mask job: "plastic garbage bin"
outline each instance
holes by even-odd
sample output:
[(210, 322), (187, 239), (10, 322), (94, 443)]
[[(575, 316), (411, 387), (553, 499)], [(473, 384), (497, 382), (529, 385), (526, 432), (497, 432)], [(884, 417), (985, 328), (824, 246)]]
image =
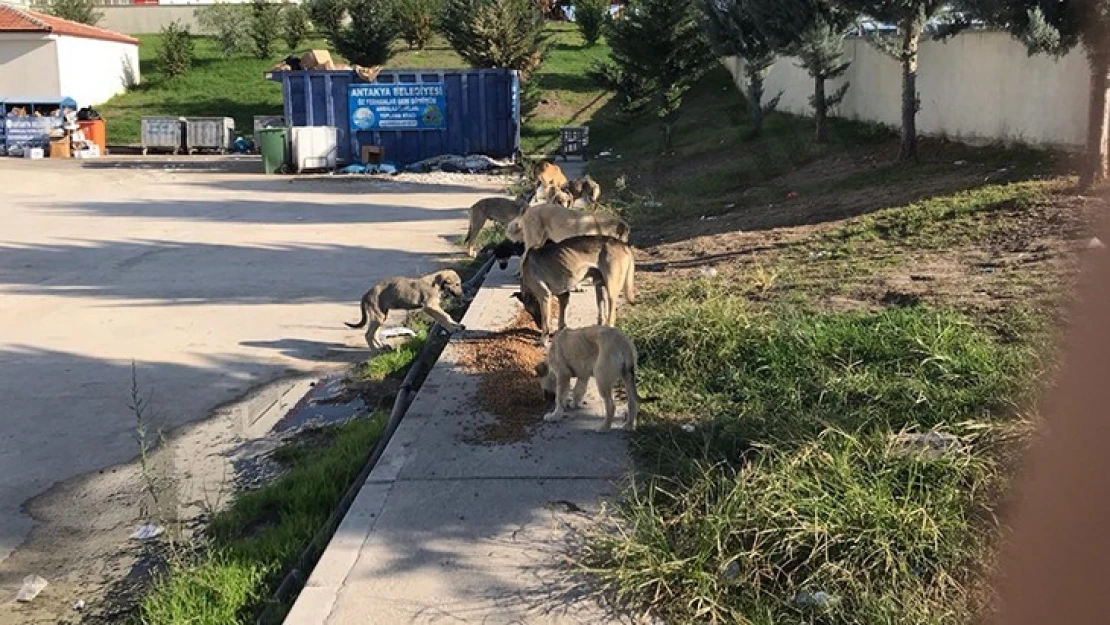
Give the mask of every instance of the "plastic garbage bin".
[(106, 122), (101, 118), (96, 120), (82, 120), (78, 121), (78, 125), (85, 136), (87, 140), (97, 145), (102, 155), (107, 155), (106, 132)]
[(260, 149), (264, 174), (280, 173), (288, 170), (289, 153), (288, 142), (288, 128), (265, 128), (260, 130)]

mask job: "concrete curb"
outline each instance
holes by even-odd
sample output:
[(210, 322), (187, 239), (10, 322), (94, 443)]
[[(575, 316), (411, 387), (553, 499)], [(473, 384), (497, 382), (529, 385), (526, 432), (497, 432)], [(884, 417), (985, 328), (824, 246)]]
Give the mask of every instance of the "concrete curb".
[[(355, 478), (326, 522), (298, 557), (297, 564), (286, 576), (255, 622), (259, 625), (269, 622), (270, 613), (289, 599), (295, 584), (306, 582), (305, 568), (310, 575), (318, 557), (324, 550), (348, 512), (355, 498), (385, 451), (419, 388), (415, 378), (421, 370), (430, 370), (447, 342), (436, 340), (442, 328), (434, 322), (428, 333), (429, 337), (420, 353), (411, 365), (401, 385), (390, 414), (385, 430), (368, 459)], [(282, 401), (277, 412), (276, 422), (299, 398), (287, 404), (284, 400), (299, 388), (305, 389), (293, 397), (301, 398), (311, 390), (313, 377), (299, 381), (270, 403), (270, 408)], [(464, 286), (464, 293), (480, 289), (481, 284), (496, 260), (492, 255), (471, 279)]]

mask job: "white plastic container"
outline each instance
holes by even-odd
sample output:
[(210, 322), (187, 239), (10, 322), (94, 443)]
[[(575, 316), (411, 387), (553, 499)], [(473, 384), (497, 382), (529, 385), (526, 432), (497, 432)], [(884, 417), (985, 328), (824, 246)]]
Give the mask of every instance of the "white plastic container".
[(35, 147), (26, 147), (23, 152), (24, 158), (31, 159), (41, 159), (45, 158), (45, 151), (43, 148)]
[(294, 170), (298, 172), (316, 169), (335, 170), (337, 162), (337, 128), (323, 126), (319, 127), (291, 127), (291, 146), (293, 165)]

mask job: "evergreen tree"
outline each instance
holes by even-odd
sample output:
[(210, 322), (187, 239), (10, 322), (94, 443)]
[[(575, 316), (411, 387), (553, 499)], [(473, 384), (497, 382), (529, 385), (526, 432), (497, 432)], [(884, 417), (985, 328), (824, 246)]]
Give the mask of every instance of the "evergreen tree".
[(546, 49), (543, 16), (532, 0), (448, 0), (444, 11), (443, 28), (444, 34), (453, 49), (474, 68), (506, 68), (518, 70), (525, 78), (542, 62)]
[(745, 90), (748, 101), (748, 111), (753, 127), (753, 135), (760, 135), (764, 116), (776, 107), (781, 93), (764, 103), (764, 81), (776, 58), (776, 43), (768, 37), (760, 29), (753, 13), (750, 0), (701, 0), (703, 16), (703, 25), (715, 52), (722, 56), (735, 56), (743, 60), (747, 86)]
[(442, 9), (440, 0), (398, 0), (397, 7), (397, 16), (401, 36), (408, 45), (409, 49), (423, 49), (431, 39)]
[(273, 43), (280, 35), (282, 22), (281, 15), (281, 5), (265, 0), (252, 0), (251, 7), (251, 19), (249, 31), (255, 53), (258, 59), (266, 59), (271, 57), (273, 50)]
[(624, 93), (626, 100), (639, 110), (650, 110), (662, 123), (664, 152), (671, 151), (673, 126), (679, 115), (683, 96), (714, 62), (711, 48), (700, 26), (696, 0), (639, 0), (631, 3), (623, 18), (609, 22), (606, 34), (615, 68), (607, 71), (617, 89), (633, 91)]
[(919, 46), (928, 21), (946, 11), (949, 3), (945, 0), (838, 0), (842, 7), (868, 15), (875, 19), (897, 25), (899, 42), (895, 43), (886, 38), (874, 37), (870, 40), (880, 49), (900, 61), (902, 68), (902, 140), (898, 161), (917, 160), (917, 146), (916, 115), (920, 105), (916, 84)]
[(367, 67), (383, 66), (393, 55), (392, 45), (399, 33), (392, 0), (349, 0), (346, 4), (346, 13), (350, 19), (350, 23), (339, 27), (331, 37), (332, 44), (337, 52), (351, 63)]
[(301, 4), (289, 3), (282, 10), (282, 29), (281, 36), (284, 41), (289, 52), (295, 52), (308, 37), (310, 29), (309, 17), (307, 11)]
[(575, 4), (575, 22), (587, 45), (592, 46), (596, 44), (600, 37), (602, 28), (608, 15), (609, 0), (578, 0)]
[(979, 0), (968, 3), (974, 13), (996, 26), (1004, 27), (1025, 44), (1030, 54), (1045, 53), (1061, 57), (1080, 43), (1083, 47), (1089, 63), (1089, 93), (1086, 148), (1084, 161), (1080, 175), (1080, 187), (1085, 189), (1106, 179), (1108, 172), (1108, 160), (1107, 147), (1103, 139), (1107, 130), (1107, 92), (1110, 67), (1110, 0)]
[(241, 4), (234, 4), (226, 2), (218, 2), (195, 10), (194, 15), (199, 25), (204, 31), (212, 34), (216, 39), (225, 58), (230, 58), (234, 55), (249, 49), (251, 44), (250, 33), (250, 25), (252, 18), (249, 6)]
[(347, 5), (346, 0), (307, 0), (306, 6), (311, 21), (316, 29), (325, 36), (333, 46), (336, 34), (340, 31), (346, 15)]
[(858, 18), (857, 14), (840, 8), (830, 0), (751, 0), (748, 5), (759, 29), (783, 54), (797, 57), (800, 65), (814, 80), (814, 91), (809, 100), (814, 110), (816, 142), (823, 143), (828, 141), (828, 110), (840, 103), (850, 84), (845, 83), (832, 93), (827, 95), (826, 81), (842, 76), (851, 64), (844, 59), (844, 44), (848, 29)]

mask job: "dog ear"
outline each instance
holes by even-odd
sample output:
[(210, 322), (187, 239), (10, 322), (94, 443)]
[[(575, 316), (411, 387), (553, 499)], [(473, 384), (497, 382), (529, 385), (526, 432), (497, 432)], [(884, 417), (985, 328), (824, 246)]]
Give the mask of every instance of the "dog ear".
[(549, 368), (546, 362), (541, 362), (534, 366), (536, 367), (534, 369), (537, 377), (544, 377), (549, 373)]
[(513, 298), (515, 298), (523, 302), (523, 297), (521, 292), (519, 291), (512, 293), (511, 296)]

